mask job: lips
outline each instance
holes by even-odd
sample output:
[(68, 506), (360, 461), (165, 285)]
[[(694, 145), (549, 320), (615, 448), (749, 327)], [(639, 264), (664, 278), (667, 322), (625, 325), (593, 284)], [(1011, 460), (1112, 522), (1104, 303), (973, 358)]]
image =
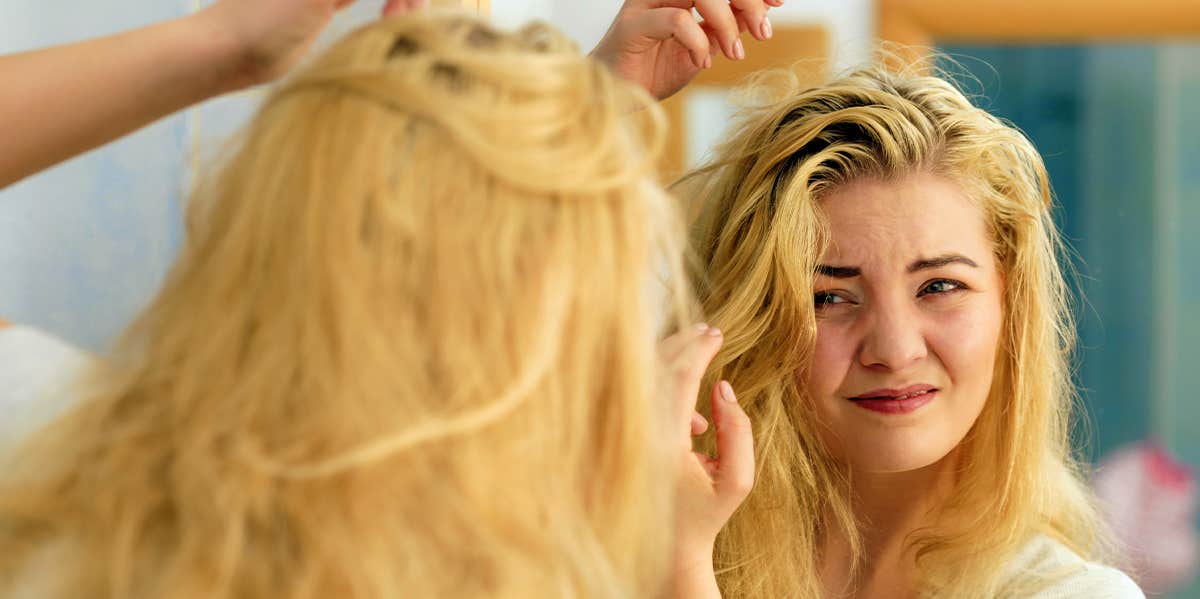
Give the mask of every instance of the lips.
[(932, 401), (939, 390), (931, 385), (917, 384), (898, 389), (886, 388), (872, 390), (848, 399), (858, 406), (876, 412), (886, 414), (905, 414), (913, 412)]

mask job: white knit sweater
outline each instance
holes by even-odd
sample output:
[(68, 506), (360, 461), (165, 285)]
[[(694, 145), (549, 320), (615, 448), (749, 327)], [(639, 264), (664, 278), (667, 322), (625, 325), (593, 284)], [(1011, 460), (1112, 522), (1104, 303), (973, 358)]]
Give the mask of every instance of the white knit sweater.
[(1086, 561), (1059, 542), (1044, 536), (1038, 536), (1028, 543), (1009, 565), (1007, 588), (1015, 589), (1037, 580), (1036, 588), (1022, 592), (1014, 591), (1005, 594), (1005, 598), (1016, 599), (1145, 599), (1143, 592), (1126, 574), (1114, 568)]

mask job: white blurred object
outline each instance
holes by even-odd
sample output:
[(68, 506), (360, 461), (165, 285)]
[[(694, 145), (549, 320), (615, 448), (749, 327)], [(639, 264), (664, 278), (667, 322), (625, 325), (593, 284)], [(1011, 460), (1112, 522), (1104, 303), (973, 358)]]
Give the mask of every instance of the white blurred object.
[(77, 379), (94, 363), (95, 357), (55, 337), (30, 327), (15, 326), (8, 328), (0, 328), (0, 451), (17, 443), (35, 429), (48, 422), (78, 401)]
[(1166, 594), (1184, 587), (1193, 579), (1197, 569), (1198, 545), (1194, 522), (1197, 490), (1195, 476), (1189, 468), (1175, 460), (1158, 444), (1147, 442), (1127, 446), (1111, 453), (1102, 460), (1093, 482), (1096, 491), (1134, 577), (1147, 594)]

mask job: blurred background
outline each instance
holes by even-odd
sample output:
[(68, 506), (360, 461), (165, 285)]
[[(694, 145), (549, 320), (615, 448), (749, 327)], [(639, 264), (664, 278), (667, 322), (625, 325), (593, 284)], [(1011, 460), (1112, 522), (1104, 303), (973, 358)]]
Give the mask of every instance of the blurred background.
[[(1075, 252), (1080, 350), (1076, 377), (1092, 419), (1090, 457), (1111, 467), (1108, 496), (1125, 503), (1127, 532), (1147, 543), (1177, 537), (1158, 549), (1157, 563), (1175, 569), (1158, 588), (1177, 588), (1172, 597), (1200, 597), (1200, 584), (1194, 584), (1183, 554), (1194, 558), (1195, 547), (1178, 537), (1189, 522), (1178, 517), (1196, 486), (1188, 471), (1178, 475), (1170, 464), (1200, 465), (1200, 404), (1195, 399), (1200, 386), (1200, 370), (1192, 347), (1200, 344), (1200, 167), (1200, 42), (1142, 40), (1124, 43), (1038, 44), (947, 44), (940, 47), (958, 63), (950, 66), (984, 107), (1022, 128), (1044, 156), (1058, 201), (1057, 221)], [(1116, 457), (1134, 443), (1142, 443), (1145, 481), (1132, 471), (1112, 474), (1129, 466)], [(1125, 487), (1153, 495), (1142, 499), (1126, 495)], [(1169, 511), (1172, 522), (1147, 522)]]
[[(748, 42), (746, 62), (721, 61), (665, 106), (676, 131), (663, 166), (671, 174), (698, 162), (721, 136), (735, 107), (730, 90), (753, 69), (807, 60), (814, 83), (869, 59), (878, 39), (917, 45), (916, 54), (935, 48), (953, 57), (952, 69), (979, 104), (1025, 131), (1046, 158), (1059, 204), (1057, 217), (1077, 256), (1081, 351), (1077, 375), (1092, 422), (1087, 454), (1096, 464), (1108, 458), (1113, 473), (1136, 472), (1114, 483), (1138, 509), (1187, 514), (1183, 530), (1165, 521), (1175, 534), (1195, 532), (1193, 467), (1200, 465), (1200, 367), (1192, 348), (1200, 344), (1200, 141), (1200, 3), (1196, 0), (1118, 0), (1104, 3), (1075, 0), (974, 0), (791, 0), (771, 13), (776, 35), (768, 44)], [(39, 327), (83, 347), (101, 351), (157, 289), (180, 244), (182, 206), (193, 176), (254, 111), (264, 90), (253, 90), (209, 102), (0, 192), (0, 316)], [(98, 36), (188, 14), (204, 5), (200, 0), (6, 0), (0, 4), (0, 54)], [(508, 27), (536, 17), (559, 26), (586, 51), (595, 45), (621, 4), (617, 1), (491, 0), (491, 15)], [(1157, 583), (1168, 597), (1200, 599), (1200, 584), (1193, 583), (1190, 568), (1194, 545), (1184, 543), (1154, 561), (1176, 569)], [(340, 16), (324, 43), (378, 14), (384, 0), (361, 0)], [(1153, 526), (1139, 520), (1129, 525), (1144, 532)]]

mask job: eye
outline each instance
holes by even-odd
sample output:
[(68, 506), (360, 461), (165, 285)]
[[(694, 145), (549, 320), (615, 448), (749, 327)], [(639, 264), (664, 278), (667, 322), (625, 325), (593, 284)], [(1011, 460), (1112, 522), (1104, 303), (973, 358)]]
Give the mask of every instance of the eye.
[(818, 292), (814, 294), (814, 307), (818, 310), (826, 308), (849, 303), (849, 300), (833, 292)]
[(939, 279), (929, 282), (917, 295), (919, 297), (932, 294), (944, 294), (965, 289), (967, 287), (962, 283), (957, 281), (946, 279)]

